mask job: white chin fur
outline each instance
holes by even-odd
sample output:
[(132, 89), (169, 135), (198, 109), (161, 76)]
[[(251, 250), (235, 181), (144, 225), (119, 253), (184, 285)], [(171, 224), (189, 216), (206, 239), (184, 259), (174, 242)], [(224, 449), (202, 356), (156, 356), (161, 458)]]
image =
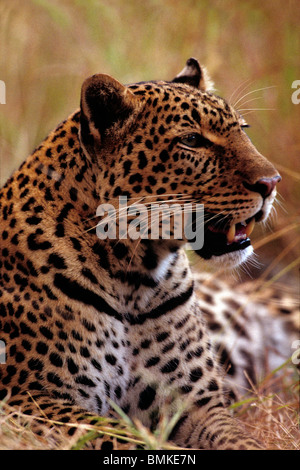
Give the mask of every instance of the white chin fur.
[(247, 248), (219, 256), (212, 256), (209, 261), (212, 264), (216, 267), (221, 268), (233, 268), (245, 262), (249, 256), (251, 256), (253, 252), (253, 248), (251, 244)]

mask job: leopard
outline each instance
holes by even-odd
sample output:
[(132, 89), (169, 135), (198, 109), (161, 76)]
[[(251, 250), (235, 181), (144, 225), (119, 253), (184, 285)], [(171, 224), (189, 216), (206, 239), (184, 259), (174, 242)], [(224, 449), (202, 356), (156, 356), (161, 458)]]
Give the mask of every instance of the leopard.
[[(255, 224), (266, 220), (271, 210), (281, 177), (271, 162), (259, 153), (245, 132), (248, 123), (227, 101), (215, 94), (205, 68), (191, 57), (172, 81), (154, 80), (124, 85), (108, 74), (95, 74), (85, 80), (81, 88), (80, 107), (53, 130), (12, 175), (0, 192), (1, 231), (0, 294), (0, 339), (5, 346), (6, 358), (0, 366), (0, 399), (29, 418), (36, 418), (36, 432), (40, 433), (39, 420), (46, 418), (69, 438), (80, 432), (75, 424), (88, 422), (90, 417), (109, 416), (116, 404), (126, 415), (151, 429), (156, 424), (166, 401), (174, 414), (179, 401), (184, 407), (169, 437), (174, 445), (190, 449), (262, 450), (264, 445), (247, 432), (229, 410), (226, 376), (237, 386), (243, 386), (245, 369), (252, 378), (255, 364), (255, 324), (260, 325), (260, 312), (256, 309), (235, 318), (245, 294), (210, 280), (206, 271), (196, 274), (190, 263), (187, 247), (191, 240), (188, 236), (176, 237), (172, 229), (167, 237), (159, 236), (155, 239), (123, 237), (119, 205), (120, 197), (126, 198), (129, 207), (140, 202), (148, 208), (155, 204), (201, 204), (203, 244), (194, 249), (195, 256), (209, 265), (231, 269), (246, 262), (254, 253), (250, 237)], [(98, 207), (115, 208), (118, 237), (99, 237), (100, 218)], [(116, 442), (108, 437), (97, 435), (94, 444), (98, 449), (112, 449)], [(226, 328), (234, 332), (234, 342), (238, 343), (236, 358), (230, 344), (226, 344)], [(286, 324), (273, 335), (269, 327), (270, 342), (274, 345), (288, 328)], [(227, 318), (227, 324), (218, 324), (217, 317)], [(226, 361), (231, 362), (227, 376), (224, 371)], [(215, 351), (223, 344), (222, 355)]]

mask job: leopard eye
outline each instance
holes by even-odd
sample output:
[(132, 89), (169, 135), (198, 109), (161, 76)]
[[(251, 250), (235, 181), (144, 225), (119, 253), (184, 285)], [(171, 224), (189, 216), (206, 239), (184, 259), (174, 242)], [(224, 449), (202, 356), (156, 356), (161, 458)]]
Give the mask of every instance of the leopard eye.
[(207, 139), (199, 134), (195, 133), (196, 134), (192, 134), (182, 137), (179, 142), (182, 144), (191, 148), (198, 148), (203, 147), (207, 148), (211, 146), (212, 142)]

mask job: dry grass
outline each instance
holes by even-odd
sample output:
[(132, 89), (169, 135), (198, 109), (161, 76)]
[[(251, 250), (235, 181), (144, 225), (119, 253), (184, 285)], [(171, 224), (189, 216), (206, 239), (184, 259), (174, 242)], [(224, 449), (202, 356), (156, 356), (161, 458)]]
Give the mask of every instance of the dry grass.
[[(0, 410), (0, 450), (75, 450), (88, 449), (95, 438), (99, 436), (114, 439), (114, 448), (131, 449), (139, 448), (149, 450), (172, 450), (178, 448), (168, 441), (168, 437), (181, 414), (181, 410), (169, 417), (167, 410), (167, 406), (162, 412), (161, 418), (158, 423), (156, 431), (152, 432), (147, 428), (138, 420), (132, 420), (127, 416), (115, 405), (117, 411), (115, 412), (116, 418), (97, 417), (93, 418), (93, 424), (72, 423), (66, 424), (44, 418), (28, 417), (21, 412), (2, 403)], [(67, 438), (60, 430), (65, 426), (76, 427), (78, 432), (71, 438)], [(32, 423), (39, 420), (39, 428), (42, 432), (42, 436), (34, 432), (32, 428)]]
[[(0, 412), (0, 450), (79, 450), (87, 448), (96, 436), (112, 436), (119, 441), (116, 445), (120, 447), (120, 439), (130, 448), (134, 446), (148, 450), (174, 450), (178, 449), (168, 441), (169, 434), (180, 415), (180, 409), (176, 416), (171, 419), (167, 417), (167, 412), (163, 413), (156, 430), (152, 433), (138, 421), (132, 421), (120, 411), (119, 419), (98, 418), (98, 422), (92, 425), (84, 424), (75, 424), (82, 433), (80, 438), (66, 438), (62, 435), (59, 445), (54, 437), (53, 426), (58, 423), (51, 421), (45, 421), (42, 425), (45, 434), (43, 437), (36, 434), (31, 430), (30, 420), (25, 426), (22, 413), (11, 409), (3, 403)], [(290, 364), (284, 364), (278, 376), (272, 373), (258, 386), (252, 386), (250, 392), (238, 402), (232, 405), (232, 409), (235, 416), (253, 436), (263, 443), (267, 450), (300, 450), (299, 411), (299, 375)], [(26, 420), (34, 419), (26, 416)]]
[(299, 373), (289, 364), (285, 364), (282, 368), (281, 373), (278, 377), (272, 373), (261, 382), (258, 386), (250, 385), (250, 396), (232, 406), (235, 412), (235, 416), (241, 420), (247, 430), (265, 445), (265, 448), (271, 450), (300, 450), (299, 405)]

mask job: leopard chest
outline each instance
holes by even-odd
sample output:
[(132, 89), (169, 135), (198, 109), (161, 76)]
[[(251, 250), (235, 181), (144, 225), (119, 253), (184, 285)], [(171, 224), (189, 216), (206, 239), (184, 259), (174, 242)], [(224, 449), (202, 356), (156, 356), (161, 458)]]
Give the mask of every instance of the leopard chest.
[[(58, 344), (57, 338), (60, 337), (61, 352), (51, 353), (44, 359), (47, 363), (44, 368), (48, 373), (44, 378), (44, 384), (55, 396), (70, 399), (78, 406), (98, 414), (105, 414), (109, 408), (109, 400), (119, 404), (128, 386), (130, 375), (129, 347), (124, 326), (122, 323), (99, 312), (93, 312), (93, 317), (89, 316), (92, 308), (86, 308), (75, 321), (64, 326), (64, 342), (60, 331), (57, 336), (54, 328), (52, 343), (48, 344), (49, 350), (54, 350)], [(53, 377), (58, 377), (49, 384), (49, 373)], [(52, 361), (55, 353), (56, 361)]]

